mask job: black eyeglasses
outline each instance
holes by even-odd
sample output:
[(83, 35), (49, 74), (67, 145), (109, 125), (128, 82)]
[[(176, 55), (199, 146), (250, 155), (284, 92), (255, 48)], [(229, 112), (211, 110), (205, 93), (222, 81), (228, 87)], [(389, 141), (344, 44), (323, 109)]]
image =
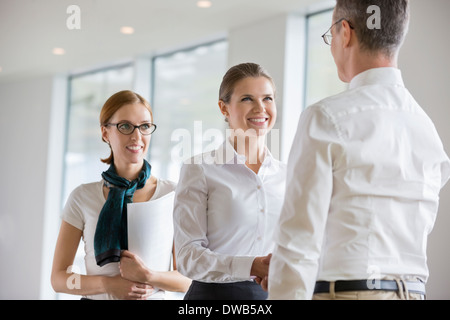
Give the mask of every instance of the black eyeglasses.
[(351, 29), (355, 29), (354, 28), (350, 22), (347, 19), (343, 18), (336, 22), (321, 36), (326, 44), (329, 45), (331, 45), (332, 37), (333, 37), (331, 33), (331, 29), (337, 24), (343, 21), (347, 21)]
[(121, 122), (117, 123), (109, 123), (104, 126), (116, 126), (119, 132), (125, 135), (131, 135), (134, 131), (137, 127), (142, 135), (149, 135), (153, 133), (156, 129), (157, 127), (155, 124), (151, 123), (144, 123), (138, 126), (136, 126), (128, 122)]

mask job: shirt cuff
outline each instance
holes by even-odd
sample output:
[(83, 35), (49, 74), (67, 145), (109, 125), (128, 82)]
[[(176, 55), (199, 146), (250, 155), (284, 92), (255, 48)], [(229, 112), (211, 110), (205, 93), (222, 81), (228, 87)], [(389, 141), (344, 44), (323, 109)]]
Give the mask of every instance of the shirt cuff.
[(234, 256), (232, 262), (231, 269), (232, 273), (232, 277), (237, 280), (251, 280), (250, 274), (252, 265), (255, 258), (254, 256)]

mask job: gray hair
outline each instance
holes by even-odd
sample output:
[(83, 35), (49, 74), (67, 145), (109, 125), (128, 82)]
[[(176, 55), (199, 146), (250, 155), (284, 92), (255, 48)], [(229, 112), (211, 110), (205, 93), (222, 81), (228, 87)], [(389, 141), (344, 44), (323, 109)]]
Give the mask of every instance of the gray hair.
[[(354, 29), (361, 48), (363, 50), (375, 53), (379, 52), (384, 53), (387, 57), (392, 57), (402, 45), (408, 29), (409, 23), (409, 0), (336, 0), (336, 5), (334, 13), (335, 22), (342, 18), (348, 20)], [(367, 13), (368, 8), (373, 5), (378, 6), (381, 12), (380, 18), (381, 24), (379, 29), (368, 27), (368, 19), (372, 13)], [(339, 24), (336, 28), (340, 28)]]

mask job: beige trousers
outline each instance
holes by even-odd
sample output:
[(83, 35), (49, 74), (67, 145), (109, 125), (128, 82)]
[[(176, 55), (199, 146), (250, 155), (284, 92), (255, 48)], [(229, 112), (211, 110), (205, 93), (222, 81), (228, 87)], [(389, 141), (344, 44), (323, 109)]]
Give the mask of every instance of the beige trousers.
[(330, 292), (324, 293), (314, 294), (312, 299), (315, 300), (425, 300), (426, 298), (423, 294), (411, 293), (403, 289), (398, 291), (369, 290), (359, 291), (352, 291), (334, 292), (334, 282), (330, 282)]

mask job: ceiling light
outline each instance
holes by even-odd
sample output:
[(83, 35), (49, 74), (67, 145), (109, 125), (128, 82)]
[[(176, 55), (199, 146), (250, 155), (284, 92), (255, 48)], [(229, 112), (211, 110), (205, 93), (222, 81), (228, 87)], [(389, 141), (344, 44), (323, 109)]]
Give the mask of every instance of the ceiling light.
[(133, 27), (127, 26), (123, 26), (122, 28), (121, 26), (120, 32), (123, 34), (129, 35), (134, 33), (135, 31)]
[(197, 1), (197, 6), (200, 8), (210, 8), (212, 6), (212, 2), (207, 0)]
[(59, 48), (55, 47), (54, 49), (53, 47), (52, 53), (55, 55), (63, 55), (65, 54), (65, 50), (63, 48)]

